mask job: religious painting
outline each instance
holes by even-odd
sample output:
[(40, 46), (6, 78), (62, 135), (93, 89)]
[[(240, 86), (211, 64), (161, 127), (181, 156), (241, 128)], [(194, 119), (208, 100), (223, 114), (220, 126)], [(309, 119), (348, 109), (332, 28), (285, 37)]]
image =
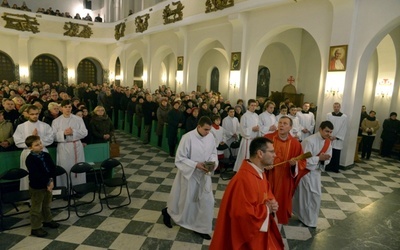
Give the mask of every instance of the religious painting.
[(344, 71), (346, 70), (347, 56), (347, 52), (348, 46), (346, 45), (342, 45), (338, 46), (334, 46), (330, 47), (329, 56), (329, 60), (328, 71)]
[(178, 58), (177, 56), (177, 70), (181, 71), (182, 69), (183, 71), (183, 60), (184, 60), (183, 56), (179, 56)]
[(270, 78), (270, 72), (268, 68), (263, 66), (263, 67), (260, 68), (258, 72), (257, 87), (256, 96), (259, 97), (267, 97), (269, 96)]
[(241, 65), (240, 61), (241, 63), (241, 52), (233, 52), (231, 55), (231, 65), (230, 70), (240, 70)]

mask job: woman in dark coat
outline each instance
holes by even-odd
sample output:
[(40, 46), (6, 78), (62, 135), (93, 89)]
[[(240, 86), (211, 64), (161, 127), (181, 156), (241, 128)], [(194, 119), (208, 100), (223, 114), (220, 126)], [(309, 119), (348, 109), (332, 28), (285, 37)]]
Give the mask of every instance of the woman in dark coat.
[(94, 109), (93, 114), (90, 123), (90, 130), (92, 138), (92, 143), (104, 143), (110, 141), (114, 133), (114, 127), (111, 120), (105, 112), (105, 108), (102, 106), (98, 106)]
[(52, 125), (52, 121), (58, 117), (62, 114), (60, 111), (59, 104), (55, 102), (50, 102), (48, 105), (48, 110), (44, 111), (43, 121), (51, 126)]
[(192, 109), (191, 116), (188, 117), (186, 121), (185, 126), (186, 133), (196, 128), (197, 126), (198, 121), (199, 109), (196, 107)]
[(171, 109), (168, 113), (168, 120), (167, 118), (168, 125), (167, 130), (167, 134), (169, 149), (169, 153), (171, 157), (175, 156), (175, 152), (176, 146), (178, 142), (178, 128), (182, 127), (183, 121), (183, 113), (179, 110), (180, 102), (178, 101), (174, 101), (172, 111)]
[(160, 105), (157, 110), (157, 126), (156, 133), (158, 136), (158, 146), (161, 147), (162, 145), (162, 140), (164, 125), (167, 121), (168, 117), (168, 113), (171, 109), (171, 107), (169, 103), (168, 104), (168, 99), (165, 97), (161, 99)]
[(139, 96), (138, 99), (135, 109), (135, 115), (136, 113), (135, 119), (135, 123), (138, 128), (138, 138), (142, 137), (141, 136), (141, 132), (143, 117), (143, 112), (142, 105), (144, 102), (144, 98), (141, 96)]

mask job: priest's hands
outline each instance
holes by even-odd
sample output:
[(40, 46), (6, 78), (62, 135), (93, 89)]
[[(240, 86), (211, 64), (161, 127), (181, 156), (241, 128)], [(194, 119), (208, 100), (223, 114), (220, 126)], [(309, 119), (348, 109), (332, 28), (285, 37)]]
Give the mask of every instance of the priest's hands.
[(32, 135), (37, 136), (38, 136), (38, 132), (37, 128), (35, 128), (32, 133)]
[(274, 212), (274, 213), (278, 211), (279, 206), (277, 201), (274, 199), (270, 200), (268, 200), (266, 201), (266, 205), (267, 205), (270, 211), (270, 212)]
[(295, 158), (293, 158), (289, 160), (290, 167), (291, 166), (295, 166), (296, 165), (296, 161)]

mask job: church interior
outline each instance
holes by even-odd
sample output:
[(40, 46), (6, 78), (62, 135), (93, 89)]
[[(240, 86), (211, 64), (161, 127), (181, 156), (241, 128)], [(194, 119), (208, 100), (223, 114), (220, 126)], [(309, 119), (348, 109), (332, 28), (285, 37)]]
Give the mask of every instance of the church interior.
[[(32, 12), (0, 7), (0, 76), (26, 83), (37, 81), (58, 81), (70, 84), (84, 82), (115, 84), (131, 87), (135, 84), (152, 92), (164, 84), (175, 92), (208, 91), (220, 92), (225, 100), (235, 101), (267, 96), (278, 103), (288, 96), (298, 107), (307, 101), (316, 105), (316, 126), (325, 120), (335, 102), (341, 103), (341, 111), (348, 116), (348, 127), (340, 160), (342, 173), (322, 173), (322, 201), (317, 228), (308, 228), (293, 217), (289, 223), (280, 227), (286, 249), (397, 249), (399, 244), (400, 216), (400, 163), (398, 159), (387, 159), (379, 155), (382, 129), (377, 132), (370, 161), (355, 160), (361, 106), (365, 105), (368, 112), (373, 109), (381, 125), (391, 112), (400, 113), (400, 1), (396, 0), (202, 0), (69, 0), (51, 0), (33, 1), (9, 0), (9, 5), (26, 3)], [(176, 172), (173, 159), (156, 147), (139, 145), (139, 139), (118, 130), (118, 138), (121, 142), (121, 155), (118, 159), (126, 166), (132, 202), (130, 206), (114, 210), (105, 209), (99, 214), (80, 219), (73, 215), (45, 240), (29, 236), (29, 226), (0, 232), (0, 249), (151, 249), (208, 249), (209, 241), (197, 238), (190, 231), (179, 227), (167, 228), (162, 223), (161, 210), (165, 205)], [(77, 12), (81, 16), (102, 17), (102, 23), (36, 13), (39, 7), (69, 12), (73, 17)], [(216, 200), (214, 222), (218, 213), (218, 207), (228, 182), (214, 175), (213, 188)], [(54, 66), (51, 75), (35, 74), (35, 64), (45, 59)], [(336, 56), (340, 56), (340, 62), (332, 63)], [(87, 209), (97, 209), (98, 203)]]

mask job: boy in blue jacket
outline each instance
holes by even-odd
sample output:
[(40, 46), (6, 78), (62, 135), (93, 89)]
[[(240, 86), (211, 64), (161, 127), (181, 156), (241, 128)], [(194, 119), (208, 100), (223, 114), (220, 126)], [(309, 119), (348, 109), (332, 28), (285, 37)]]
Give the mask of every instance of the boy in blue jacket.
[(42, 227), (42, 221), (44, 227), (56, 228), (60, 227), (58, 223), (52, 220), (52, 215), (50, 209), (50, 204), (52, 200), (52, 189), (54, 188), (55, 170), (56, 167), (51, 157), (47, 152), (43, 152), (43, 146), (39, 136), (31, 135), (26, 138), (25, 142), (27, 146), (31, 151), (26, 159), (26, 163), (29, 173), (29, 190), (31, 197), (31, 208), (30, 212), (31, 218), (31, 235), (39, 237), (44, 237), (48, 234)]

